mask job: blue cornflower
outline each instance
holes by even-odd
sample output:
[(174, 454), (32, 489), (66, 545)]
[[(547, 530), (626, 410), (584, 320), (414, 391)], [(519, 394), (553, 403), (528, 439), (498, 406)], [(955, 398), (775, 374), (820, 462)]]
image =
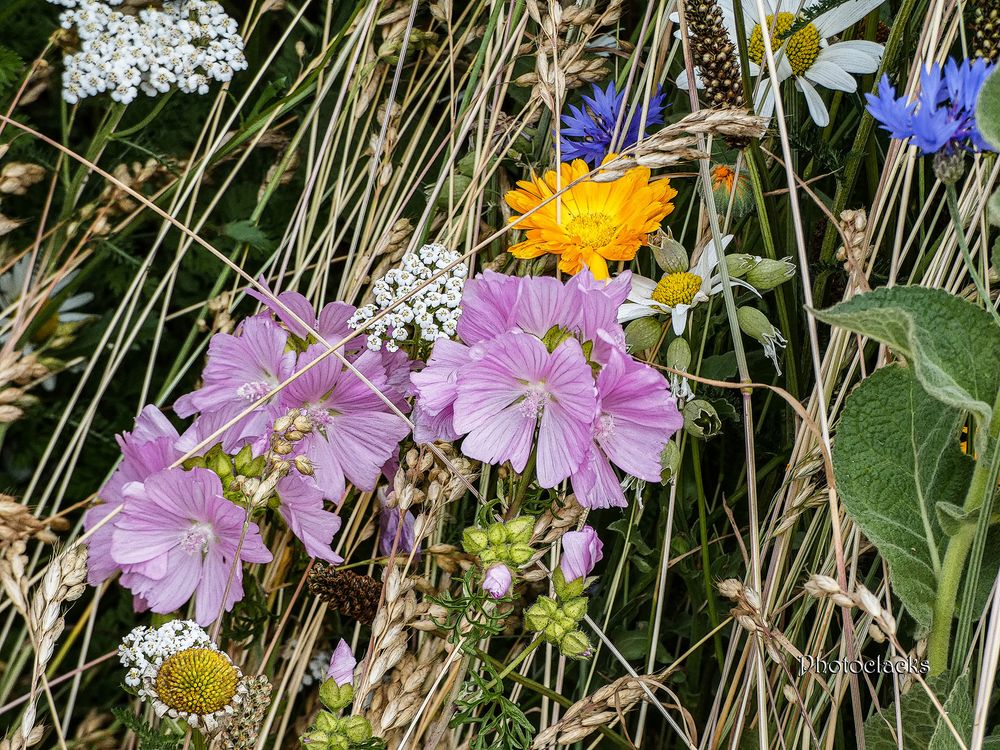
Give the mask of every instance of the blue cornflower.
[[(593, 84), (593, 97), (583, 96), (584, 107), (569, 106), (570, 114), (563, 114), (560, 143), (562, 160), (582, 159), (593, 167), (598, 166), (611, 150), (612, 142), (625, 93), (618, 93), (613, 80), (603, 92), (597, 85)], [(641, 112), (640, 108), (627, 122), (623, 121), (619, 132), (624, 133), (624, 137), (616, 145), (618, 151), (633, 145), (638, 141)], [(659, 92), (650, 99), (644, 127), (663, 123), (663, 94)]]
[(924, 68), (920, 75), (921, 91), (915, 102), (908, 101), (905, 96), (897, 98), (895, 89), (885, 75), (880, 81), (877, 94), (866, 94), (869, 112), (893, 138), (902, 140), (910, 138), (922, 155), (955, 154), (961, 151), (976, 151), (993, 150), (983, 139), (976, 125), (975, 107), (979, 92), (992, 66), (982, 58), (974, 61), (949, 59), (944, 67), (937, 64)]

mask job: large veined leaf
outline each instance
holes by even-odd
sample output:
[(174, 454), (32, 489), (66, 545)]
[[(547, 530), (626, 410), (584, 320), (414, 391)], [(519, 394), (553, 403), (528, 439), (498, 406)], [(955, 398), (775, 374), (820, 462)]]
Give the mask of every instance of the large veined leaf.
[(938, 506), (962, 506), (974, 462), (959, 449), (959, 430), (964, 415), (959, 409), (938, 402), (923, 389), (910, 366), (891, 365), (881, 369), (860, 384), (848, 398), (837, 429), (833, 457), (838, 490), (849, 515), (888, 562), (895, 591), (923, 631), (929, 629), (937, 585), (937, 573), (947, 537), (938, 518), (947, 516)]
[(1000, 384), (1000, 329), (985, 310), (942, 290), (919, 287), (893, 287), (874, 290), (815, 314), (821, 321), (863, 334), (887, 345), (908, 360), (918, 380), (930, 395), (950, 406), (970, 411), (975, 415), (981, 429), (977, 438), (984, 439)]
[[(901, 747), (905, 750), (957, 750), (960, 746), (943, 720), (924, 689), (918, 685), (913, 685), (907, 694), (902, 697), (900, 709), (902, 730), (901, 742), (897, 743), (896, 713), (894, 705), (887, 706), (881, 713), (875, 712), (865, 723), (865, 745), (870, 750), (897, 750)], [(963, 738), (963, 742), (967, 747), (971, 737), (972, 709), (967, 675), (963, 674), (949, 689), (947, 675), (942, 675), (928, 680), (928, 685), (942, 704), (956, 730)]]
[(995, 148), (1000, 148), (1000, 74), (1000, 70), (994, 70), (987, 78), (980, 91), (976, 106), (976, 117), (977, 127), (986, 141)]

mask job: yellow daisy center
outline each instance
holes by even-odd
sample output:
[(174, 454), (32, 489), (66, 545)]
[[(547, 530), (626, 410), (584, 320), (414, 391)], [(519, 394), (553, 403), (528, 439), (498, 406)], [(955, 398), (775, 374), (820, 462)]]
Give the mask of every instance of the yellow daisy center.
[(691, 304), (695, 296), (701, 288), (702, 278), (695, 274), (687, 272), (665, 274), (651, 294), (652, 299), (659, 303), (670, 307), (674, 307), (680, 304)]
[[(786, 56), (795, 76), (801, 76), (811, 67), (816, 60), (820, 50), (820, 35), (814, 24), (810, 23), (789, 36), (795, 21), (795, 16), (788, 12), (777, 13), (776, 23), (773, 15), (767, 15), (766, 22), (769, 30), (773, 28), (771, 36), (771, 52), (776, 52), (787, 39)], [(759, 65), (763, 65), (765, 51), (761, 24), (757, 23), (753, 28), (749, 42), (749, 57)]]
[(238, 671), (224, 654), (210, 649), (191, 648), (170, 656), (162, 663), (156, 677), (156, 689), (159, 700), (172, 709), (190, 714), (205, 715), (213, 713), (228, 705), (237, 692)]
[(613, 241), (617, 233), (618, 227), (611, 216), (598, 212), (593, 212), (574, 216), (566, 225), (566, 232), (576, 238), (582, 245), (593, 249), (605, 247)]

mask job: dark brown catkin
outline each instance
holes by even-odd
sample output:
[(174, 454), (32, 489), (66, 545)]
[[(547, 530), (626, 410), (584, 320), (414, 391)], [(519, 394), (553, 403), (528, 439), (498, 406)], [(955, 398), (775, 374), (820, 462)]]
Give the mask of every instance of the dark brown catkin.
[(332, 609), (355, 619), (364, 624), (371, 623), (376, 614), (381, 596), (382, 583), (369, 576), (360, 575), (349, 570), (340, 571), (331, 566), (317, 564), (309, 575), (308, 586), (311, 593), (325, 603)]

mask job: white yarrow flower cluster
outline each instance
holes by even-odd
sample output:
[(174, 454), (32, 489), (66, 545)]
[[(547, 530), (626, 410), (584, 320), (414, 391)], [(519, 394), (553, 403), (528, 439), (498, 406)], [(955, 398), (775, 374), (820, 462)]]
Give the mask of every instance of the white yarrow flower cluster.
[(461, 311), (460, 304), (467, 271), (466, 265), (459, 263), (404, 302), (393, 304), (400, 298), (424, 284), (435, 275), (460, 259), (460, 254), (439, 244), (428, 244), (413, 253), (404, 254), (399, 268), (393, 269), (374, 284), (374, 303), (360, 307), (347, 323), (354, 329), (362, 327), (380, 313), (391, 308), (391, 312), (373, 323), (366, 329), (368, 348), (376, 352), (384, 346), (387, 351), (393, 352), (398, 350), (400, 342), (415, 338), (428, 342), (455, 335)]
[(119, 658), (122, 665), (127, 671), (125, 682), (129, 687), (140, 688), (143, 676), (156, 671), (167, 657), (190, 648), (200, 648), (217, 649), (207, 633), (195, 621), (183, 620), (173, 620), (155, 629), (144, 626), (137, 627), (124, 637), (118, 649)]
[(62, 28), (75, 30), (80, 42), (80, 50), (64, 57), (63, 97), (70, 105), (100, 93), (108, 93), (113, 100), (126, 104), (134, 100), (140, 90), (150, 96), (166, 93), (175, 87), (184, 93), (208, 93), (210, 81), (230, 81), (235, 72), (248, 68), (238, 25), (215, 0), (165, 0), (162, 10), (147, 8), (132, 16), (112, 9), (113, 2), (90, 0), (49, 0), (69, 8), (60, 15)]

